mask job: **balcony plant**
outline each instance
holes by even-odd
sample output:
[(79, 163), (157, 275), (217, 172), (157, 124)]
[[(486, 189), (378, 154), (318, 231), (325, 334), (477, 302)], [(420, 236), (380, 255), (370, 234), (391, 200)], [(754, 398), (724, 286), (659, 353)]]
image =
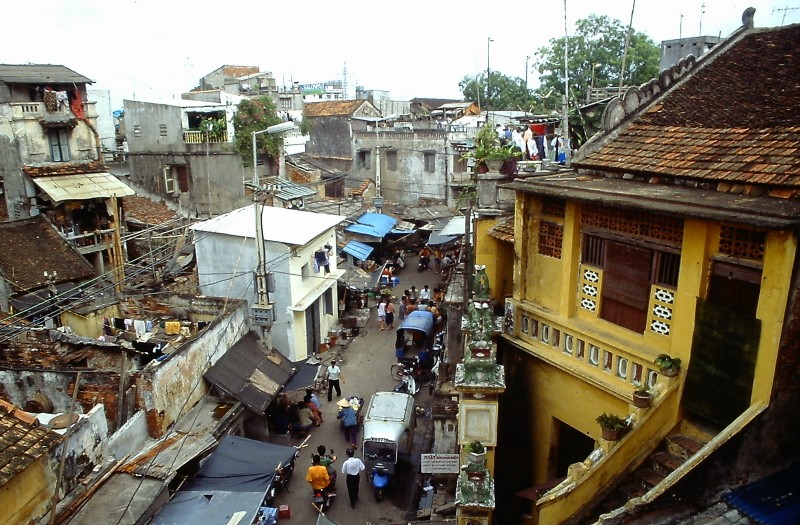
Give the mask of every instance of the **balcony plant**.
[(660, 367), (660, 373), (667, 377), (673, 377), (678, 375), (681, 367), (681, 359), (672, 357), (667, 354), (661, 354), (655, 358), (654, 363)]
[(652, 399), (652, 393), (649, 388), (646, 381), (643, 381), (641, 385), (633, 392), (633, 403), (635, 407), (642, 408), (647, 408), (651, 405)]
[(629, 425), (628, 421), (614, 414), (603, 413), (595, 419), (601, 427), (602, 435), (603, 439), (610, 441), (614, 441), (618, 440), (622, 433), (628, 429)]
[(521, 151), (513, 145), (506, 146), (502, 145), (493, 126), (487, 124), (478, 130), (474, 140), (474, 149), (463, 156), (466, 160), (471, 158), (475, 160), (475, 168), (479, 174), (488, 171), (498, 172), (505, 161), (511, 159), (516, 158), (521, 156)]

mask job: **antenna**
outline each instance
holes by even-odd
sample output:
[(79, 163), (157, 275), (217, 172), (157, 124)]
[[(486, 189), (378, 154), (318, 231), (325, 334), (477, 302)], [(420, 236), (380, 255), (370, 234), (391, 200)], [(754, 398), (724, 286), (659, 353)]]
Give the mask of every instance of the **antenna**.
[(787, 12), (796, 11), (794, 10), (800, 9), (800, 7), (790, 7), (786, 6), (782, 8), (777, 8), (773, 7), (772, 14), (774, 15), (776, 11), (783, 11), (781, 25), (783, 25), (785, 21), (785, 19)]
[(702, 25), (703, 15), (705, 12), (705, 5), (704, 2), (701, 6), (700, 20), (699, 25), (699, 36), (703, 36), (702, 29)]
[(345, 60), (344, 64), (343, 75), (343, 83), (342, 87), (343, 91), (343, 99), (346, 100), (348, 99), (348, 78), (347, 65)]

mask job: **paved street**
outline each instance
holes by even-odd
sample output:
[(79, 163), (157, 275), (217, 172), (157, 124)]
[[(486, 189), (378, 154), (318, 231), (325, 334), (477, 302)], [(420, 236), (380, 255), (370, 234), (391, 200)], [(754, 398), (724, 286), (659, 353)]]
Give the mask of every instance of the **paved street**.
[[(347, 444), (336, 417), (338, 410), (335, 394), (332, 402), (326, 403), (326, 393), (320, 393), (324, 422), (320, 428), (313, 428), (307, 447), (302, 450), (297, 460), (294, 476), (289, 485), (289, 492), (278, 496), (276, 505), (285, 504), (290, 505), (291, 519), (286, 522), (307, 525), (316, 523), (317, 512), (312, 505), (311, 490), (305, 479), (306, 472), (311, 463), (311, 456), (320, 443), (335, 450), (337, 457), (335, 465), (339, 474), (336, 497), (326, 515), (331, 520), (341, 525), (386, 524), (405, 523), (417, 513), (414, 498), (419, 466), (419, 454), (430, 449), (431, 423), (429, 412), (429, 393), (425, 388), (416, 397), (416, 405), (426, 409), (426, 415), (419, 416), (411, 464), (401, 464), (392, 488), (381, 502), (376, 502), (368, 480), (362, 474), (359, 502), (354, 510), (350, 508), (344, 477), (341, 473), (341, 464), (346, 458), (345, 451)], [(365, 404), (374, 392), (391, 390), (398, 383), (390, 376), (390, 367), (395, 361), (394, 350), (395, 330), (379, 330), (376, 313), (376, 301), (370, 298), (371, 315), (366, 325), (345, 349), (342, 370), (342, 396), (363, 396)], [(439, 278), (434, 270), (417, 273), (417, 257), (410, 257), (405, 270), (399, 274), (401, 282), (396, 291), (395, 308), (402, 292), (413, 284), (419, 289), (426, 283), (432, 289), (439, 284)], [(300, 444), (302, 438), (292, 438), (292, 445)], [(400, 322), (395, 319), (395, 329)]]

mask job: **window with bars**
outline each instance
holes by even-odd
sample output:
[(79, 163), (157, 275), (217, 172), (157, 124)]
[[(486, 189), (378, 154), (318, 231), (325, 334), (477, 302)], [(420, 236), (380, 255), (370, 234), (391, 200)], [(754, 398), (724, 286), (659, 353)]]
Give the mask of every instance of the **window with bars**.
[(167, 124), (163, 123), (159, 125), (160, 136), (163, 137), (167, 137)]

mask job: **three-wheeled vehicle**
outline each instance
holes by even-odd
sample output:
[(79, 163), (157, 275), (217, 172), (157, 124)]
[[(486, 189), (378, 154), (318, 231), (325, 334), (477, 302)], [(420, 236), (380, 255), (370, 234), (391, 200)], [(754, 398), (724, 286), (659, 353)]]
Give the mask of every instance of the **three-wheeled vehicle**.
[(398, 336), (398, 342), (402, 336), (403, 342), (403, 347), (408, 351), (414, 351), (418, 352), (423, 349), (432, 350), (434, 339), (434, 330), (435, 320), (432, 312), (425, 310), (414, 310), (407, 315), (402, 321), (397, 330)]
[(416, 421), (414, 399), (411, 395), (397, 392), (377, 392), (372, 397), (367, 406), (363, 422), (363, 433), (362, 450), (368, 478), (374, 490), (377, 502), (382, 499), (384, 492), (394, 476), (398, 461), (402, 457), (408, 461), (412, 448)]

